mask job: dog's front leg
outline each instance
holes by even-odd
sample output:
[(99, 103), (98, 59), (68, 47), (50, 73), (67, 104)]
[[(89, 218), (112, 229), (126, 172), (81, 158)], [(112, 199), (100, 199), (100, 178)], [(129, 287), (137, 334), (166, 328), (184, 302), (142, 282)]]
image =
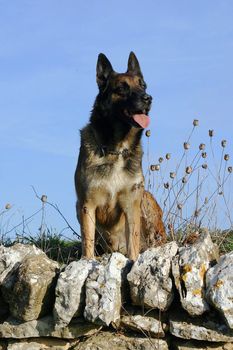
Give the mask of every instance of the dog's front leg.
[(131, 205), (127, 207), (125, 211), (126, 223), (126, 234), (127, 252), (128, 258), (134, 261), (137, 259), (139, 253), (140, 247), (140, 222), (141, 218), (140, 211), (140, 202), (139, 200), (135, 200)]
[(84, 204), (80, 209), (80, 219), (82, 238), (82, 256), (88, 258), (94, 258), (95, 236), (95, 207), (92, 206), (88, 204)]

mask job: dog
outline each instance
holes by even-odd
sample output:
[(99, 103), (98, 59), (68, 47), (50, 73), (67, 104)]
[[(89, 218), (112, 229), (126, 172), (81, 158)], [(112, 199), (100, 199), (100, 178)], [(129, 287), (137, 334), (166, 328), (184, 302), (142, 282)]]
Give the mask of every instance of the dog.
[(166, 241), (166, 235), (162, 217), (162, 211), (158, 204), (151, 194), (144, 189), (144, 180), (142, 168), (142, 153), (141, 139), (144, 129), (148, 127), (149, 121), (148, 114), (151, 106), (152, 98), (146, 91), (146, 84), (143, 77), (138, 60), (132, 51), (128, 60), (128, 68), (126, 73), (116, 73), (113, 69), (111, 63), (103, 53), (99, 54), (97, 63), (96, 76), (99, 92), (95, 100), (89, 123), (81, 131), (81, 146), (75, 176), (75, 185), (77, 196), (77, 216), (81, 227), (82, 241), (82, 256), (88, 258), (94, 258), (96, 246), (102, 246), (102, 252), (121, 252), (134, 262), (137, 258), (139, 253), (152, 246), (160, 245)]

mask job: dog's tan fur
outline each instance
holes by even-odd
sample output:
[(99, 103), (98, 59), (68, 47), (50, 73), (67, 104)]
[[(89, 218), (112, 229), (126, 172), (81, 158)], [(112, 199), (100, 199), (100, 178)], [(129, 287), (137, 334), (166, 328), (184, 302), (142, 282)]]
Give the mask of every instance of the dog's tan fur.
[(128, 64), (128, 71), (124, 74), (118, 74), (113, 71), (110, 63), (104, 55), (100, 55), (97, 65), (97, 81), (100, 91), (93, 109), (90, 122), (81, 132), (81, 144), (79, 158), (75, 176), (75, 183), (78, 200), (77, 205), (77, 215), (81, 226), (82, 238), (82, 254), (88, 258), (93, 258), (95, 254), (95, 246), (101, 246), (103, 251), (118, 251), (126, 255), (134, 261), (140, 252), (148, 247), (157, 245), (165, 242), (166, 236), (162, 218), (162, 212), (158, 204), (151, 194), (144, 189), (144, 180), (141, 163), (142, 159), (142, 150), (140, 142), (142, 130), (129, 124), (130, 120), (125, 121), (124, 108), (128, 102), (126, 96), (118, 92), (118, 87), (127, 84), (127, 88), (138, 94), (138, 106), (147, 95), (140, 85), (143, 78), (135, 55), (131, 53)]

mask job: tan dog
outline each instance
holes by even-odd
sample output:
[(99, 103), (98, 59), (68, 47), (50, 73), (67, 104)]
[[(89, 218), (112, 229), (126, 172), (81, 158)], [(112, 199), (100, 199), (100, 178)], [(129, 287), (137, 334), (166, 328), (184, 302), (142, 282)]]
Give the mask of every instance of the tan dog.
[(126, 255), (134, 261), (140, 252), (149, 247), (158, 245), (166, 241), (166, 236), (162, 219), (162, 211), (152, 195), (144, 190), (144, 179), (142, 169), (142, 149), (140, 141), (143, 130), (149, 123), (148, 113), (152, 102), (152, 97), (146, 93), (146, 87), (136, 55), (131, 51), (128, 62), (128, 68), (126, 73), (119, 74), (114, 71), (108, 59), (103, 54), (99, 55), (97, 65), (97, 83), (100, 91), (95, 101), (89, 124), (81, 130), (81, 145), (77, 168), (75, 174), (75, 183), (78, 200), (77, 205), (77, 215), (81, 226), (82, 238), (82, 255), (88, 258), (94, 258), (96, 245), (102, 246), (102, 252), (109, 252), (118, 251)]

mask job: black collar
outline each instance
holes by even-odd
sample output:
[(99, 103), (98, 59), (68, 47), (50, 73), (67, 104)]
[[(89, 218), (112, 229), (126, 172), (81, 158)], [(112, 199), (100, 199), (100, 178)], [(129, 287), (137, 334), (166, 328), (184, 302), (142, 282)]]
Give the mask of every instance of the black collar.
[(98, 139), (98, 138), (95, 131), (93, 127), (92, 128), (92, 132), (97, 145), (100, 151), (101, 157), (103, 157), (109, 155), (114, 155), (118, 156), (123, 155), (121, 156), (125, 159), (129, 158), (132, 153), (132, 151), (126, 148), (125, 148), (121, 151), (117, 151), (112, 149), (107, 146), (99, 144)]
[(131, 151), (126, 148), (125, 147), (122, 151), (118, 151), (110, 149), (106, 146), (101, 146), (100, 148), (102, 156), (113, 155), (120, 156), (121, 154), (123, 158), (128, 158), (130, 156), (131, 152)]

